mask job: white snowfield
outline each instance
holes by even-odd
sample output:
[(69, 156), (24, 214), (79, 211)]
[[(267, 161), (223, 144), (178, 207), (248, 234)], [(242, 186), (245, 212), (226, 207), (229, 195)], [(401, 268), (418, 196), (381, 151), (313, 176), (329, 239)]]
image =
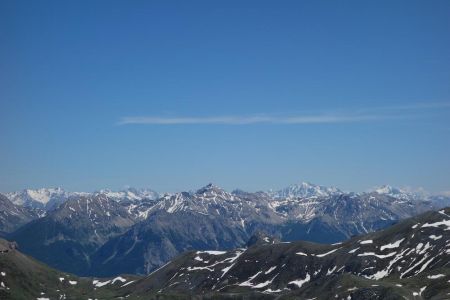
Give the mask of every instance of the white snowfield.
[(222, 255), (228, 252), (224, 251), (219, 251), (209, 250), (207, 251), (199, 251), (195, 252), (198, 254), (202, 254), (204, 253), (212, 255)]
[(108, 285), (110, 282), (111, 284), (111, 280), (104, 281), (102, 282), (98, 280), (93, 280), (93, 285), (96, 287), (102, 287)]
[(324, 257), (335, 252), (341, 248), (336, 248), (338, 249), (334, 249), (325, 253), (319, 254), (314, 255), (317, 257)]
[[(99, 288), (105, 286), (109, 284), (114, 284), (117, 282), (124, 283), (128, 280), (120, 276), (116, 277), (116, 278), (104, 281), (97, 280), (93, 280), (92, 284), (96, 287)], [(128, 284), (123, 284), (122, 287), (127, 285)]]
[(304, 279), (300, 279), (292, 281), (291, 281), (287, 284), (293, 284), (297, 286), (299, 288), (301, 288), (305, 283), (309, 282), (311, 278), (309, 274), (310, 273), (307, 273), (305, 278)]
[(431, 223), (426, 223), (421, 226), (421, 228), (431, 227), (435, 227), (446, 226), (447, 228), (443, 230), (450, 230), (450, 219), (448, 220), (443, 220), (439, 222)]
[(274, 266), (269, 269), (270, 270), (265, 271), (265, 274), (268, 274), (275, 270), (277, 267), (278, 266)]
[(373, 252), (368, 252), (364, 253), (358, 254), (358, 256), (374, 256), (378, 258), (386, 258), (394, 256), (396, 253), (397, 252), (392, 252), (388, 254), (384, 255), (380, 254), (377, 254)]
[(380, 250), (383, 251), (385, 249), (392, 249), (397, 248), (401, 245), (399, 244), (405, 240), (404, 238), (401, 239), (393, 243), (387, 244), (380, 247)]
[(363, 240), (365, 241), (360, 241), (360, 244), (364, 245), (367, 244), (372, 244), (373, 242), (373, 240)]
[(356, 248), (355, 248), (349, 251), (348, 253), (352, 254), (353, 253), (354, 253), (360, 248), (358, 247)]

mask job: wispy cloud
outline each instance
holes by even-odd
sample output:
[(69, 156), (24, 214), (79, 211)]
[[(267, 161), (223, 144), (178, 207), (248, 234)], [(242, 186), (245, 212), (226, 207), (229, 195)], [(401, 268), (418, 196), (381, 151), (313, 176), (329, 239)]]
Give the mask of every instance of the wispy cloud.
[(331, 123), (358, 122), (380, 119), (383, 116), (371, 115), (308, 115), (286, 116), (285, 117), (264, 115), (259, 115), (255, 116), (227, 116), (205, 117), (155, 117), (151, 116), (133, 117), (124, 117), (119, 121), (118, 125), (137, 124), (172, 125), (185, 124), (215, 124), (234, 125), (265, 124), (308, 124)]
[(450, 108), (450, 103), (416, 103), (411, 105), (399, 106), (393, 106), (379, 107), (351, 112), (322, 112), (314, 114), (308, 114), (286, 115), (282, 116), (265, 114), (251, 115), (201, 116), (190, 116), (186, 117), (172, 116), (134, 116), (122, 117), (117, 124), (121, 125), (141, 124), (160, 125), (174, 125), (207, 124), (238, 125), (263, 124), (311, 124), (344, 123), (374, 121), (390, 119), (397, 119), (415, 116), (410, 112), (420, 110), (427, 109)]

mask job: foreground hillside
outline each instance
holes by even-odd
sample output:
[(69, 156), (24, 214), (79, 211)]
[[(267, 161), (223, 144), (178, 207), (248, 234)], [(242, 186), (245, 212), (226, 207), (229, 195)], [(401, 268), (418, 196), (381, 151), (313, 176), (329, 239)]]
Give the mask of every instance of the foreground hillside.
[(450, 208), (436, 212), (430, 212), (395, 225), (385, 230), (351, 239), (341, 244), (324, 245), (305, 242), (277, 243), (265, 237), (262, 242), (248, 248), (229, 251), (201, 251), (191, 252), (179, 257), (148, 277), (129, 285), (123, 295), (139, 296), (163, 294), (172, 295), (236, 296), (237, 295), (258, 298), (296, 297), (303, 299), (450, 299)]
[(9, 299), (20, 300), (41, 299), (39, 300), (56, 299), (86, 299), (90, 298), (107, 299), (113, 299), (117, 293), (117, 289), (134, 279), (129, 276), (118, 277), (101, 281), (93, 279), (81, 278), (74, 275), (58, 271), (47, 266), (21, 253), (17, 248), (16, 243), (0, 239), (0, 299), (5, 300)]

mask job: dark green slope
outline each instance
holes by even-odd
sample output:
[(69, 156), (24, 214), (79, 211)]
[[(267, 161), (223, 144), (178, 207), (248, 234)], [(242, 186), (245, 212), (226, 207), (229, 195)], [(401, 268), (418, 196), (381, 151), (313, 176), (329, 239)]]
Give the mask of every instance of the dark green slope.
[(327, 245), (304, 242), (282, 243), (272, 243), (224, 252), (213, 252), (201, 251), (191, 252), (179, 257), (148, 277), (130, 285), (128, 291), (132, 296), (148, 298), (162, 294), (183, 296), (190, 295), (201, 295), (207, 298), (213, 297), (269, 297), (282, 299), (450, 299), (450, 208), (436, 212), (430, 212), (397, 224), (385, 230), (354, 238), (341, 244)]
[(94, 279), (88, 278), (81, 278), (71, 274), (58, 271), (47, 266), (23, 254), (17, 249), (16, 243), (9, 242), (0, 238), (0, 299), (4, 300), (11, 299), (17, 300), (44, 299), (96, 299), (114, 299), (120, 290), (121, 286), (136, 278), (132, 276), (123, 276), (112, 283), (112, 279), (103, 279), (99, 282), (108, 283), (100, 287), (96, 287), (94, 283)]

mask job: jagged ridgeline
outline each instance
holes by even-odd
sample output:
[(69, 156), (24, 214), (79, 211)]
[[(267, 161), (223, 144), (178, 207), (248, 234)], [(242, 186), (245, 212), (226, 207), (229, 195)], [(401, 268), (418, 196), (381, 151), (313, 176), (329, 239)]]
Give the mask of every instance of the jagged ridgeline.
[(433, 196), (408, 192), (387, 186), (365, 193), (348, 193), (332, 187), (325, 187), (306, 183), (302, 183), (277, 191), (250, 193), (238, 190), (230, 193), (214, 185), (210, 184), (196, 191), (159, 195), (152, 190), (131, 188), (117, 192), (102, 190), (92, 193), (75, 192), (69, 193), (59, 188), (51, 189), (28, 190), (6, 194), (10, 198), (0, 196), (0, 204), (4, 209), (0, 215), (0, 229), (2, 236), (18, 242), (22, 251), (60, 270), (84, 276), (113, 276), (124, 273), (135, 274), (148, 274), (183, 252), (193, 250), (227, 250), (245, 246), (250, 237), (257, 232), (265, 232), (283, 241), (302, 240), (323, 243), (333, 243), (345, 240), (353, 236), (370, 232), (387, 227), (403, 219), (429, 210), (438, 209), (446, 203), (446, 196), (441, 196), (438, 200)]
[(211, 250), (191, 251), (179, 256), (148, 276), (143, 277), (122, 275), (112, 278), (82, 278), (52, 269), (19, 252), (16, 243), (0, 240), (0, 299), (210, 299), (448, 299), (450, 295), (450, 207), (436, 212), (429, 212), (403, 221), (384, 230), (356, 237), (338, 244), (320, 244), (302, 241), (292, 242), (282, 242), (260, 233), (251, 238), (247, 247), (224, 251)]

